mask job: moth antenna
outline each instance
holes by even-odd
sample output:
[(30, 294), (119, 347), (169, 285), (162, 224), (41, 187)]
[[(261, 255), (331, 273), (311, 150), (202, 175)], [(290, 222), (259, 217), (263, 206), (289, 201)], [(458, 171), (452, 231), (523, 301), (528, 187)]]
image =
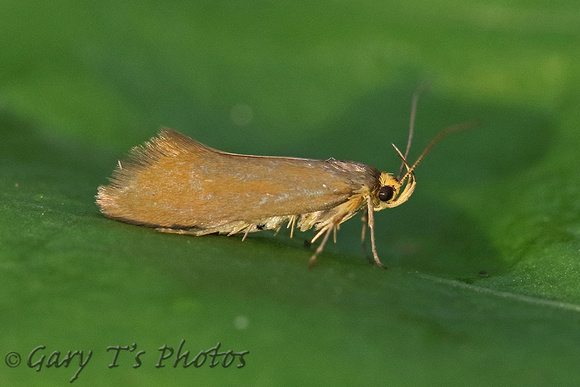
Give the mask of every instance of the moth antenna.
[[(396, 146), (396, 145), (392, 144), (392, 145), (398, 154), (398, 156), (402, 159), (402, 163), (406, 168), (409, 172), (411, 168), (409, 166), (405, 158), (405, 157)], [(404, 178), (402, 179), (397, 178), (397, 186), (398, 188), (402, 187), (405, 183), (405, 179), (410, 179), (412, 176), (412, 174), (405, 174)], [(403, 197), (403, 195), (408, 197), (414, 191), (414, 187), (411, 187), (408, 184), (408, 188), (409, 186), (411, 190), (406, 196), (407, 189), (404, 190), (402, 195)], [(410, 184), (412, 185), (414, 186), (414, 184)], [(398, 198), (397, 201), (399, 200)]]
[[(410, 150), (411, 145), (414, 132), (414, 128), (417, 106), (418, 104), (419, 92), (415, 92), (412, 102), (412, 106), (410, 118), (409, 132), (408, 139), (404, 156), (397, 150), (399, 154), (403, 161), (402, 161), (399, 172), (396, 179), (399, 179), (403, 172), (403, 169), (407, 163), (406, 164), (406, 159)], [(408, 170), (408, 165), (407, 168)]]
[[(450, 134), (470, 128), (476, 125), (478, 123), (471, 121), (462, 123), (448, 127), (437, 134), (437, 135), (425, 148), (411, 167), (407, 167), (407, 171), (405, 174), (399, 181), (402, 182), (409, 178), (409, 176), (413, 174), (414, 171), (417, 166), (422, 160), (439, 141)], [(400, 152), (395, 148), (400, 156)], [(404, 159), (404, 165), (406, 165), (406, 161)]]
[(399, 179), (403, 172), (403, 169), (406, 163), (405, 160), (407, 159), (410, 149), (414, 132), (416, 114), (419, 96), (427, 89), (430, 87), (431, 82), (427, 82), (417, 88), (413, 96), (411, 112), (410, 116), (409, 133), (406, 149), (400, 169), (396, 179)]
[[(406, 166), (407, 172), (410, 168), (406, 160), (406, 155), (404, 156), (396, 146), (395, 144), (391, 144), (394, 148), (401, 159), (402, 160), (402, 164), (401, 168)], [(397, 180), (401, 181), (398, 176), (397, 179)], [(399, 175), (400, 177), (400, 175), (402, 171), (400, 171)]]

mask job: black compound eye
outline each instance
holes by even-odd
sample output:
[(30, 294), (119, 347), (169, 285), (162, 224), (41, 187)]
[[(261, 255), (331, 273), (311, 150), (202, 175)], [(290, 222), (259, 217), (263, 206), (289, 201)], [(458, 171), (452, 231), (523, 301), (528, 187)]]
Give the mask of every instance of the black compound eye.
[(382, 187), (381, 186), (379, 193), (379, 199), (384, 202), (386, 202), (392, 199), (394, 195), (395, 189), (391, 186), (386, 185)]

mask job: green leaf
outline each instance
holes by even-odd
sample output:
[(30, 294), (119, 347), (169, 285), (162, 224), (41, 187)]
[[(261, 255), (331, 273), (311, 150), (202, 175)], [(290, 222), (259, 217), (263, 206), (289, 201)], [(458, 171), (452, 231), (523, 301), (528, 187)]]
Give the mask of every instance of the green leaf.
[[(202, 384), (207, 385), (358, 385), (576, 385), (580, 380), (580, 185), (579, 11), (576, 2), (402, 2), (169, 2), (7, 2), (0, 5), (0, 131), (0, 285), (2, 377), (9, 385), (63, 385), (79, 371), (79, 355), (63, 364), (67, 351), (93, 352), (85, 368), (77, 374), (77, 383), (116, 385)], [(306, 265), (314, 247), (303, 247), (313, 232), (298, 233), (291, 240), (287, 231), (254, 233), (242, 243), (241, 237), (169, 235), (103, 218), (94, 202), (97, 186), (106, 183), (118, 159), (168, 125), (216, 148), (238, 153), (356, 160), (395, 173), (400, 163), (390, 144), (404, 148), (413, 91), (429, 81), (430, 89), (420, 97), (411, 161), (442, 127), (474, 119), (482, 124), (442, 141), (419, 166), (417, 191), (406, 205), (375, 214), (377, 247), (387, 272), (370, 264), (360, 245), (360, 221), (352, 219), (341, 226), (336, 244), (329, 244), (311, 271)]]

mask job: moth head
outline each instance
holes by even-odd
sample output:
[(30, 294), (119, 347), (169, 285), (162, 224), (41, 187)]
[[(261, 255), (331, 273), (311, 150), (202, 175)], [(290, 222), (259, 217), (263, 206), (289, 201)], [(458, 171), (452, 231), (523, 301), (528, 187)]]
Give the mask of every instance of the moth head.
[(400, 179), (389, 173), (382, 172), (379, 178), (380, 186), (376, 198), (379, 200), (375, 202), (374, 208), (376, 212), (386, 208), (394, 208), (407, 201), (414, 191), (416, 184), (415, 176), (412, 172), (407, 175), (406, 174), (404, 179)]
[[(380, 186), (375, 200), (374, 207), (375, 211), (379, 211), (383, 209), (396, 207), (407, 201), (414, 191), (416, 184), (416, 179), (414, 173), (415, 169), (436, 143), (446, 136), (454, 132), (460, 131), (475, 125), (473, 121), (451, 126), (441, 131), (437, 135), (426, 147), (414, 163), (410, 166), (407, 162), (406, 157), (410, 148), (412, 133), (412, 125), (406, 151), (404, 156), (400, 151), (393, 143), (392, 145), (402, 161), (401, 168), (398, 176), (396, 177), (390, 173), (382, 172), (379, 178)], [(406, 173), (402, 173), (406, 168)]]

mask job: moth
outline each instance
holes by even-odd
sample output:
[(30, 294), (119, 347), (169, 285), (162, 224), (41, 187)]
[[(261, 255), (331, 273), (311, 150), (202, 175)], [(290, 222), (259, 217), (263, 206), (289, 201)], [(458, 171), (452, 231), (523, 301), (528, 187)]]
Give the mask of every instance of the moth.
[(105, 216), (121, 221), (154, 228), (159, 232), (200, 236), (215, 233), (231, 235), (243, 232), (243, 241), (249, 233), (264, 230), (279, 230), (285, 225), (289, 228), (291, 238), (296, 228), (303, 232), (312, 228), (317, 231), (310, 243), (323, 238), (309, 261), (309, 267), (313, 265), (333, 232), (335, 241), (339, 225), (359, 212), (363, 213), (362, 243), (364, 248), (365, 229), (370, 228), (371, 247), (374, 260), (379, 267), (386, 268), (380, 261), (376, 249), (374, 226), (374, 212), (396, 207), (407, 201), (416, 188), (415, 169), (422, 159), (439, 140), (448, 134), (461, 129), (462, 125), (448, 128), (437, 135), (411, 166), (406, 161), (413, 132), (413, 112), (405, 156), (392, 144), (402, 161), (399, 175), (379, 171), (372, 166), (358, 162), (329, 159), (325, 160), (285, 157), (273, 157), (235, 154), (213, 149), (171, 129), (162, 129), (158, 135), (142, 145), (133, 148), (127, 161), (119, 162), (108, 185), (99, 186), (95, 201)]

